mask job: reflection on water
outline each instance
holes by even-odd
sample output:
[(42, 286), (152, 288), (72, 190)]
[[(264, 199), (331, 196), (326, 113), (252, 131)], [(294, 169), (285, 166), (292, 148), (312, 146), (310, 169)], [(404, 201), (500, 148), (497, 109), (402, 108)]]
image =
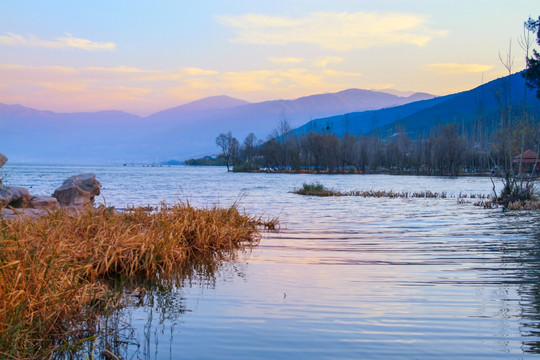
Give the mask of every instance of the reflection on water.
[(183, 313), (192, 311), (186, 307), (186, 300), (183, 289), (187, 287), (208, 288), (216, 288), (216, 273), (231, 267), (242, 277), (241, 267), (233, 262), (234, 256), (228, 257), (228, 263), (219, 257), (205, 255), (192, 259), (170, 277), (165, 278), (159, 275), (154, 279), (138, 278), (133, 279), (111, 278), (107, 280), (107, 288), (111, 290), (109, 295), (115, 298), (114, 305), (109, 308), (100, 308), (98, 319), (90, 318), (84, 326), (73, 333), (71, 344), (65, 350), (56, 352), (55, 359), (101, 358), (106, 359), (157, 359), (158, 349), (169, 348), (168, 358), (177, 358), (172, 352), (175, 330), (181, 323)]
[(530, 241), (526, 242), (520, 250), (519, 262), (521, 266), (519, 275), (521, 279), (521, 283), (517, 291), (520, 297), (521, 313), (521, 319), (520, 331), (523, 338), (523, 350), (528, 353), (540, 353), (540, 229), (531, 229), (531, 233), (534, 234)]
[[(124, 289), (124, 296), (128, 297), (132, 305), (127, 309), (115, 309), (105, 316), (99, 318), (92, 331), (99, 336), (94, 342), (88, 342), (84, 348), (78, 354), (91, 354), (97, 357), (112, 358), (111, 354), (124, 359), (149, 359), (154, 358), (152, 351), (160, 345), (160, 340), (165, 334), (165, 326), (170, 326), (172, 337), (172, 331), (182, 315), (186, 310), (181, 286), (177, 286), (151, 283), (152, 284), (137, 284), (137, 289), (130, 287)], [(141, 333), (134, 325), (134, 315), (142, 318), (142, 314), (146, 319)], [(137, 315), (138, 309), (143, 309), (141, 315)], [(138, 291), (139, 287), (144, 287), (144, 291)]]
[(9, 183), (24, 186), (33, 185), (33, 193), (51, 193), (66, 177), (79, 172), (95, 172), (103, 184), (104, 202), (119, 207), (186, 200), (197, 206), (219, 203), (226, 206), (236, 201), (249, 212), (281, 219), (281, 232), (265, 234), (259, 246), (216, 269), (203, 269), (184, 281), (154, 289), (127, 309), (101, 320), (122, 330), (120, 339), (99, 339), (124, 346), (116, 350), (126, 358), (163, 359), (188, 358), (250, 359), (287, 358), (303, 359), (404, 358), (427, 359), (441, 358), (534, 358), (540, 351), (540, 253), (539, 213), (505, 213), (457, 203), (456, 199), (380, 199), (351, 197), (329, 198), (302, 197), (288, 192), (306, 182), (319, 181), (328, 187), (342, 190), (444, 191), (450, 195), (491, 193), (491, 181), (483, 178), (448, 178), (370, 175), (363, 176), (335, 175), (232, 174), (219, 168), (37, 167), (13, 165), (7, 169)]

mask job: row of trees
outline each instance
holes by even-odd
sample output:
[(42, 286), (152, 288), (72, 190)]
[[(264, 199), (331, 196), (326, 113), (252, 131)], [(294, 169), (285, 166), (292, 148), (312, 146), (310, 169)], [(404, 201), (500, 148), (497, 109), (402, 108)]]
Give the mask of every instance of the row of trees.
[(480, 148), (479, 144), (472, 143), (467, 137), (459, 134), (459, 127), (453, 123), (433, 130), (430, 136), (412, 139), (401, 131), (388, 138), (384, 139), (374, 136), (363, 136), (355, 137), (349, 134), (340, 138), (333, 134), (321, 134), (313, 132), (302, 136), (287, 135), (283, 136), (272, 136), (265, 142), (257, 142), (253, 134), (248, 135), (242, 144), (229, 133), (220, 135), (216, 140), (227, 160), (228, 169), (232, 168), (236, 171), (263, 169), (271, 171), (297, 171), (306, 170), (312, 172), (350, 172), (367, 173), (386, 172), (431, 175), (456, 175), (463, 172), (491, 171), (490, 153)]

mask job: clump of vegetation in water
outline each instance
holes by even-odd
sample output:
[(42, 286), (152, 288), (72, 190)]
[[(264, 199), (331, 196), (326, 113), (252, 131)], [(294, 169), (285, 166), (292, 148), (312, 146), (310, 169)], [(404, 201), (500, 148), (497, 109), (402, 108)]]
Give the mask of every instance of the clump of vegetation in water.
[(447, 194), (444, 192), (440, 193), (428, 191), (410, 193), (405, 191), (401, 192), (381, 190), (373, 190), (353, 191), (343, 192), (327, 188), (319, 182), (313, 183), (304, 183), (302, 188), (293, 190), (293, 193), (302, 195), (321, 196), (355, 196), (360, 197), (393, 198), (407, 198), (411, 197), (418, 198), (447, 198)]
[(97, 337), (78, 338), (75, 334), (108, 309), (125, 305), (126, 300), (107, 282), (112, 278), (128, 278), (165, 279), (174, 276), (178, 270), (202, 256), (217, 262), (233, 257), (237, 250), (246, 250), (259, 241), (261, 227), (276, 228), (277, 220), (267, 221), (240, 213), (236, 207), (197, 209), (186, 203), (172, 206), (163, 205), (158, 208), (138, 207), (119, 212), (103, 207), (88, 211), (78, 216), (70, 216), (62, 210), (42, 217), (34, 221), (17, 220), (13, 221), (0, 220), (0, 358), (22, 359), (54, 357), (58, 352)]
[(340, 192), (336, 190), (329, 189), (325, 187), (319, 182), (313, 183), (304, 183), (302, 188), (293, 190), (293, 193), (304, 195), (319, 196), (323, 197), (336, 196), (345, 196), (348, 194)]
[[(313, 183), (304, 183), (302, 188), (296, 189), (291, 192), (301, 195), (307, 195), (324, 197), (337, 196), (352, 196), (368, 198), (368, 197), (381, 198), (424, 198), (439, 199), (456, 198), (459, 204), (471, 203), (466, 199), (475, 199), (474, 206), (482, 207), (486, 209), (497, 208), (500, 204), (499, 199), (491, 195), (485, 194), (465, 194), (461, 193), (457, 196), (449, 195), (445, 192), (434, 192), (429, 190), (417, 192), (411, 192), (403, 191), (401, 192), (381, 190), (368, 190), (343, 192), (338, 190), (327, 188), (319, 182)], [(540, 210), (540, 200), (535, 198), (527, 200), (519, 199), (514, 201), (510, 201), (506, 204), (502, 204), (504, 209), (509, 210)]]
[(531, 200), (519, 201), (509, 202), (507, 208), (509, 210), (540, 210), (540, 201), (538, 200)]

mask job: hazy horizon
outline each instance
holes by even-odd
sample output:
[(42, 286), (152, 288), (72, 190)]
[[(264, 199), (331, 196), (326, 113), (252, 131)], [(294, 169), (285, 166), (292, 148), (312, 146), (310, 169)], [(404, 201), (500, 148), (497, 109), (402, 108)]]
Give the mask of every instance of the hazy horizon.
[[(280, 98), (272, 99), (267, 99), (259, 101), (250, 101), (230, 96), (225, 94), (217, 95), (212, 95), (202, 98), (193, 100), (154, 111), (148, 114), (141, 115), (134, 112), (133, 113), (122, 109), (112, 109), (114, 108), (107, 109), (84, 111), (75, 110), (73, 111), (56, 111), (44, 108), (36, 108), (19, 103), (8, 104), (0, 102), (0, 104), (11, 106), (19, 106), (45, 112), (52, 112), (60, 114), (68, 114), (82, 112), (82, 113), (93, 112), (103, 112), (118, 111), (123, 112), (143, 118), (153, 115), (160, 112), (192, 104), (211, 99), (223, 98), (225, 97), (234, 100), (244, 101), (248, 104), (253, 104), (276, 101), (293, 101), (313, 96), (337, 94), (338, 93), (351, 90), (363, 90), (383, 93), (399, 97), (406, 98), (416, 94), (427, 94), (423, 92), (417, 92), (392, 89), (355, 89), (349, 88), (334, 92), (316, 93), (289, 99)], [(435, 94), (428, 94), (437, 97), (441, 95)], [(236, 105), (241, 106), (242, 104)]]

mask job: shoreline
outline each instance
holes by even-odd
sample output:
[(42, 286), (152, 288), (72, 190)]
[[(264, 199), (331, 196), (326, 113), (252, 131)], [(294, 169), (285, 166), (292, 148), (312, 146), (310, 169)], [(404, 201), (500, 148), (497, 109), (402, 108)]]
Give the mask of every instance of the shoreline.
[[(500, 178), (500, 175), (493, 175), (488, 172), (460, 173), (455, 175), (447, 174), (428, 174), (409, 172), (387, 171), (362, 172), (356, 171), (321, 171), (299, 170), (234, 170), (234, 169), (228, 172), (241, 173), (257, 173), (280, 174), (293, 174), (291, 175), (300, 174), (323, 175), (382, 175), (405, 176), (414, 176), (437, 177), (450, 177), (448, 178), (457, 177), (487, 177)], [(537, 181), (540, 178), (536, 178)]]

